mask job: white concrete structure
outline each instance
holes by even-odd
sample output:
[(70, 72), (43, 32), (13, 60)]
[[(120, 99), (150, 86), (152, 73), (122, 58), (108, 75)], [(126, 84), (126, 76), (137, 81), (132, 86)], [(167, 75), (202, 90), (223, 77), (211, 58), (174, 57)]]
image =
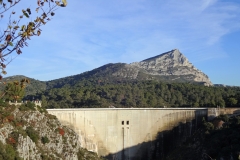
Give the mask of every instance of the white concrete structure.
[(9, 101), (9, 104), (12, 105), (17, 105), (15, 106), (19, 105), (23, 105), (22, 104), (30, 102), (35, 104), (35, 106), (40, 106), (41, 108), (41, 101), (28, 101), (16, 102), (18, 101), (13, 102)]
[[(199, 121), (201, 121), (203, 117), (207, 118), (208, 110), (204, 108), (176, 108), (178, 109), (160, 108), (156, 109), (152, 108), (132, 108), (128, 109), (124, 108), (105, 108), (83, 109), (75, 109), (48, 109), (48, 113), (55, 115), (63, 124), (72, 128), (79, 136), (82, 146), (83, 147), (95, 152), (102, 156), (109, 156), (113, 159), (143, 159), (144, 155), (146, 156), (145, 150), (143, 153), (144, 145), (150, 150), (156, 149), (160, 150), (165, 148), (159, 146), (160, 141), (156, 147), (155, 141), (160, 133), (171, 130), (181, 124), (185, 124), (189, 121), (190, 129), (186, 131), (185, 127), (179, 127), (177, 133), (184, 135), (191, 135), (192, 129), (197, 126)], [(157, 156), (161, 156), (158, 153)]]

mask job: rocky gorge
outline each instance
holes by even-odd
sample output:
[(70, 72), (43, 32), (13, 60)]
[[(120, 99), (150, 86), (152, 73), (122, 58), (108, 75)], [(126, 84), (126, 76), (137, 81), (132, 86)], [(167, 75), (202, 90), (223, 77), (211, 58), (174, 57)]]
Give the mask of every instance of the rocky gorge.
[(62, 125), (55, 116), (48, 114), (46, 110), (39, 107), (35, 107), (35, 105), (30, 103), (19, 106), (10, 105), (1, 101), (0, 110), (1, 114), (0, 115), (1, 124), (0, 129), (0, 159), (16, 160), (14, 159), (35, 160), (59, 159), (66, 160), (91, 159), (100, 159), (96, 154), (88, 151), (82, 148), (79, 139), (80, 138), (73, 130)]

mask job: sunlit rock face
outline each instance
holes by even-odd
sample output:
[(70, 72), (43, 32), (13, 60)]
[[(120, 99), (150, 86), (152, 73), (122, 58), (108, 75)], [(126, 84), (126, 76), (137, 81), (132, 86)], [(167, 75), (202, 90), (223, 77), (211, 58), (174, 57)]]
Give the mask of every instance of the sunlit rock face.
[(172, 80), (180, 78), (184, 79), (187, 81), (201, 82), (205, 84), (206, 85), (213, 85), (208, 77), (208, 76), (201, 71), (194, 67), (192, 63), (190, 63), (186, 57), (177, 49), (176, 49), (169, 51), (154, 57), (149, 58), (140, 62), (135, 62), (130, 64), (126, 64), (124, 69), (120, 70), (121, 71), (114, 74), (116, 75), (120, 75), (126, 77), (130, 77), (135, 79), (138, 77), (139, 73), (144, 73), (149, 75), (158, 76), (172, 76)]

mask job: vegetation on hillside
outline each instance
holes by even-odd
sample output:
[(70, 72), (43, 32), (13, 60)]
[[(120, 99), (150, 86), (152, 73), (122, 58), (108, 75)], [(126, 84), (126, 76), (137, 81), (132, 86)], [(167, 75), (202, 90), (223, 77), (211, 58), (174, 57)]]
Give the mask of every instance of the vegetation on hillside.
[[(108, 64), (94, 70), (77, 75), (67, 77), (50, 81), (43, 82), (32, 79), (30, 79), (31, 82), (26, 89), (26, 95), (25, 100), (35, 100), (37, 99), (42, 100), (43, 106), (50, 108), (92, 108), (97, 107), (97, 108), (113, 106), (118, 107), (218, 107), (235, 107), (240, 106), (240, 87), (206, 86), (199, 83), (184, 83), (158, 80), (145, 80), (150, 78), (145, 75), (141, 75), (135, 80), (128, 78), (113, 76), (113, 72), (118, 71), (124, 64), (120, 63), (118, 64)], [(14, 80), (20, 76), (15, 76), (10, 78), (5, 79), (9, 81)]]
[[(80, 81), (72, 86), (68, 84), (60, 88), (49, 89), (42, 93), (34, 96), (36, 98), (42, 99), (46, 108), (81, 108), (85, 107), (90, 108), (103, 108), (111, 106), (120, 107), (157, 107), (230, 107), (235, 107), (240, 106), (240, 87), (208, 87), (200, 85), (185, 83), (171, 83), (155, 81), (130, 81), (114, 82), (102, 81), (94, 79), (89, 79)], [(29, 95), (28, 99), (32, 99)]]
[(27, 79), (23, 79), (20, 81), (15, 81), (7, 83), (3, 92), (1, 96), (1, 99), (4, 95), (4, 100), (9, 101), (15, 101), (15, 102), (22, 99), (23, 98), (25, 94), (25, 90), (26, 84), (28, 84), (31, 82)]
[(198, 160), (227, 160), (232, 159), (236, 160), (240, 158), (240, 116), (234, 117), (230, 117), (226, 115), (222, 115), (217, 117), (211, 122), (203, 121), (203, 126), (191, 137), (183, 144), (168, 154), (166, 160), (175, 160), (177, 156), (179, 160), (193, 160), (191, 159)]

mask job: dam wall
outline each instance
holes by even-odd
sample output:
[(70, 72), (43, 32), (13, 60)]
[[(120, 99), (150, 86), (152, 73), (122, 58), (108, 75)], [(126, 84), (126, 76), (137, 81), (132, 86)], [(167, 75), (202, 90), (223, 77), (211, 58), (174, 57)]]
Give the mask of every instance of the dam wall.
[(237, 115), (236, 116), (240, 115), (240, 108), (208, 108), (208, 120), (210, 121), (214, 119), (216, 117), (220, 115), (229, 115), (233, 116)]
[[(83, 147), (91, 151), (96, 152), (101, 156), (106, 157), (109, 159), (123, 159), (121, 160), (130, 159), (128, 160), (155, 159), (150, 156), (154, 155), (156, 159), (162, 159), (166, 151), (171, 148), (174, 143), (179, 140), (190, 136), (201, 122), (203, 117), (207, 118), (208, 113), (208, 109), (204, 108), (178, 108), (174, 109), (162, 108), (105, 108), (83, 109), (74, 109), (48, 109), (49, 113), (56, 116), (62, 124), (71, 128), (79, 135), (79, 139)], [(179, 134), (182, 137), (177, 138)], [(166, 141), (167, 138), (170, 141)], [(169, 133), (171, 134), (164, 134)]]

